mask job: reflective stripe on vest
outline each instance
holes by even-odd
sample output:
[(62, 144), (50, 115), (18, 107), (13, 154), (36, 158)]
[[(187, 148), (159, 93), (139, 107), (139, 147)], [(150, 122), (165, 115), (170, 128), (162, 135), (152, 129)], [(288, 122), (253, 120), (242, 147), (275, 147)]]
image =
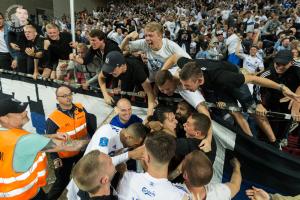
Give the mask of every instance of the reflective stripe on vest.
[(20, 129), (9, 129), (11, 130), (0, 131), (0, 149), (4, 156), (4, 159), (0, 160), (0, 200), (11, 200), (30, 199), (34, 197), (38, 192), (40, 187), (46, 186), (47, 168), (47, 158), (45, 153), (39, 152), (36, 155), (33, 163), (27, 171), (23, 172), (16, 172), (13, 166), (13, 162), (15, 154), (15, 150), (16, 146), (21, 138), (31, 133)]
[[(39, 156), (39, 157), (33, 164), (29, 170), (25, 172), (21, 175), (17, 177), (4, 178), (0, 178), (0, 184), (10, 184), (17, 181), (22, 181), (28, 178), (32, 173), (33, 172), (35, 171), (39, 163), (43, 162), (46, 156), (46, 154), (45, 153), (41, 153), (43, 154)], [(45, 171), (44, 169), (43, 171)]]
[[(74, 117), (71, 117), (61, 111), (57, 109), (48, 117), (58, 126), (57, 134), (66, 134), (71, 137), (69, 138), (72, 140), (79, 140), (83, 138), (87, 137), (87, 128), (86, 117), (83, 106), (79, 103), (78, 103), (74, 105), (76, 107), (74, 111)], [(64, 152), (58, 152), (59, 157), (62, 158), (67, 158), (75, 156), (79, 154), (81, 152), (77, 151), (70, 151), (66, 152), (62, 151)]]
[(71, 131), (65, 132), (58, 132), (56, 133), (64, 134), (68, 134), (69, 136), (74, 135), (80, 131), (81, 131), (86, 128), (86, 123), (82, 125), (76, 128), (74, 128), (76, 129)]
[(46, 174), (46, 169), (42, 171), (37, 173), (38, 175), (32, 182), (25, 186), (21, 188), (16, 189), (9, 192), (4, 193), (0, 193), (0, 198), (5, 198), (5, 197), (7, 198), (16, 196), (21, 194), (27, 191), (33, 187), (38, 181), (39, 178), (45, 176)]

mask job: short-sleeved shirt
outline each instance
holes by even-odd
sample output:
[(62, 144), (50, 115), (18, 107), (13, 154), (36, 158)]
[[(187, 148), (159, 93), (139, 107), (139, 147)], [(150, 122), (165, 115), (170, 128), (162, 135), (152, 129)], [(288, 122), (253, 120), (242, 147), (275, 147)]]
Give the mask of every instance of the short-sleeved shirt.
[(56, 67), (53, 65), (57, 65), (59, 59), (64, 60), (69, 60), (69, 54), (72, 53), (72, 47), (70, 47), (70, 42), (72, 42), (72, 36), (70, 33), (66, 33), (64, 32), (59, 34), (59, 40), (53, 40), (49, 39), (50, 41), (50, 45), (48, 49), (47, 56), (47, 61), (46, 66), (49, 67)]
[[(178, 138), (176, 141), (176, 148), (175, 155), (180, 157), (183, 158), (188, 154), (195, 150), (199, 149), (199, 144), (200, 144), (202, 140), (194, 138)], [(216, 143), (214, 139), (212, 137), (211, 150), (212, 151), (205, 153), (213, 164), (216, 154)]]
[[(288, 109), (288, 104), (289, 102), (284, 103), (280, 103), (279, 100), (284, 97), (281, 91), (273, 89), (263, 87), (259, 86), (255, 86), (254, 89), (254, 98), (255, 96), (257, 102), (263, 102), (263, 105), (267, 108), (274, 110), (272, 111), (285, 112), (290, 112)], [(274, 67), (272, 67), (269, 69), (260, 74), (260, 77), (267, 78), (277, 83), (286, 85), (291, 91), (295, 92), (300, 85), (300, 68), (296, 66), (291, 66), (285, 73), (279, 76), (276, 71)]]
[(121, 122), (120, 117), (119, 119), (119, 115), (114, 116), (110, 122), (110, 124), (116, 126), (120, 128), (126, 128), (132, 124), (138, 122), (142, 122), (143, 120), (136, 115), (134, 114), (132, 114), (129, 120), (127, 120), (129, 121), (125, 123)]
[(147, 173), (138, 173), (126, 171), (124, 174), (119, 184), (117, 193), (120, 200), (125, 200), (138, 199), (147, 200), (170, 199), (179, 200), (183, 198), (186, 193), (176, 187), (170, 182), (169, 182), (167, 178), (162, 178), (158, 179), (153, 177)]
[[(146, 70), (147, 70), (146, 66), (140, 59), (133, 57), (127, 57), (126, 60), (127, 68), (126, 72), (120, 75), (117, 79), (121, 80), (121, 90), (124, 91), (132, 91), (135, 87), (139, 87), (140, 86), (146, 81), (147, 77), (147, 75)], [(109, 74), (104, 72), (103, 71), (103, 75), (106, 77), (111, 77), (113, 76)]]
[(262, 60), (256, 56), (254, 56), (254, 57), (247, 54), (240, 54), (240, 56), (243, 60), (243, 68), (247, 70), (248, 72), (253, 73), (260, 71), (262, 71), (264, 69), (264, 65)]
[[(166, 38), (162, 38), (162, 47), (160, 50), (156, 51), (152, 50), (148, 45), (145, 40), (146, 39), (142, 39), (134, 41), (129, 42), (129, 49), (131, 52), (136, 51), (144, 51), (146, 54), (148, 59), (149, 79), (149, 80), (153, 81), (156, 73), (156, 72), (160, 70), (163, 66), (165, 62), (168, 58), (174, 54), (176, 54), (183, 57), (190, 58), (191, 58), (187, 53), (187, 52), (182, 49), (179, 45), (172, 41)], [(175, 69), (170, 70), (172, 74), (176, 71), (176, 67)], [(173, 66), (174, 67), (177, 65)]]
[[(231, 193), (230, 189), (226, 184), (220, 183), (209, 183), (209, 184), (205, 186), (206, 194), (206, 200), (230, 200), (231, 198)], [(175, 186), (179, 189), (189, 194), (189, 199), (193, 199), (193, 195), (190, 192), (185, 184), (176, 184)]]
[[(211, 93), (219, 97), (218, 101), (221, 101), (233, 103), (236, 101), (233, 94), (232, 96), (233, 89), (237, 89), (241, 87), (245, 82), (245, 78), (243, 74), (239, 73), (237, 68), (234, 65), (224, 61), (220, 61), (195, 59), (193, 61), (197, 62), (200, 66), (202, 70), (204, 79), (204, 84), (200, 85), (206, 99)], [(192, 61), (192, 60), (182, 57), (177, 61), (178, 65), (182, 68), (185, 64)]]
[(93, 150), (97, 149), (103, 153), (107, 154), (111, 154), (111, 153), (124, 147), (120, 140), (120, 138), (119, 134), (121, 130), (121, 128), (114, 126), (110, 124), (106, 124), (106, 125), (101, 126), (95, 133), (89, 143), (85, 152), (85, 154)]
[(51, 140), (50, 138), (45, 137), (41, 135), (32, 133), (24, 136), (20, 138), (16, 145), (13, 161), (13, 167), (16, 172), (24, 172), (28, 170), (30, 166), (32, 166), (33, 162), (36, 157), (37, 153), (41, 151)]
[[(97, 130), (90, 141), (86, 149), (85, 154), (86, 154), (94, 150), (98, 150), (106, 154), (111, 155), (113, 154), (124, 147), (120, 140), (120, 138), (119, 134), (121, 130), (121, 128), (114, 126), (110, 124), (106, 124), (97, 129)], [(67, 197), (68, 199), (77, 200), (81, 200), (81, 196), (78, 196), (79, 189), (73, 180), (71, 180), (67, 187), (68, 192), (67, 193)]]

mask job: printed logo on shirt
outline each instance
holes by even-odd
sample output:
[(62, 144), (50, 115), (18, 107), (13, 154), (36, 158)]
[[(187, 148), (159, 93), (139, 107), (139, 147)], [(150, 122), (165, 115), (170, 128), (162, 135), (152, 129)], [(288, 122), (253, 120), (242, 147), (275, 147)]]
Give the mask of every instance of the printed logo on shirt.
[(155, 192), (153, 191), (148, 190), (145, 186), (144, 188), (143, 186), (142, 191), (146, 196), (153, 197), (155, 197)]
[(100, 138), (99, 146), (105, 147), (108, 146), (108, 141), (109, 141), (107, 137), (104, 137)]
[(28, 21), (28, 12), (24, 7), (23, 5), (14, 4), (7, 8), (5, 14), (5, 18), (6, 22), (9, 26), (9, 30), (15, 32), (23, 32), (23, 27)]

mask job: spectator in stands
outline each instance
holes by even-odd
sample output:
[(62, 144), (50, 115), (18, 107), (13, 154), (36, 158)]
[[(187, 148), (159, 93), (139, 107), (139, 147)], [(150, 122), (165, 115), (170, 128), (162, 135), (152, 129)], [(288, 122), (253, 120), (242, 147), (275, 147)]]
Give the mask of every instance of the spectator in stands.
[(185, 57), (190, 58), (190, 57), (179, 45), (174, 42), (169, 40), (170, 39), (163, 38), (163, 29), (162, 25), (156, 22), (151, 22), (146, 25), (144, 29), (145, 33), (145, 39), (141, 39), (134, 41), (129, 40), (134, 40), (138, 38), (138, 32), (133, 32), (127, 35), (120, 46), (120, 47), (124, 52), (124, 50), (132, 52), (137, 51), (143, 51), (147, 55), (148, 61), (151, 65), (148, 65), (149, 73), (149, 80), (153, 83), (155, 75), (160, 69), (168, 69), (174, 66), (169, 66), (169, 68), (164, 68), (163, 66), (167, 59), (172, 55), (176, 53), (177, 54)]
[(0, 15), (0, 56), (0, 69), (11, 70), (11, 67), (15, 68), (17, 63), (16, 64), (15, 56), (12, 50), (8, 41), (8, 35), (9, 27), (5, 21), (5, 18), (3, 14), (1, 12)]
[(98, 150), (93, 150), (84, 156), (77, 162), (72, 171), (72, 177), (74, 181), (80, 190), (90, 193), (89, 194), (90, 199), (101, 199), (118, 200), (117, 196), (111, 192), (111, 181), (113, 178), (116, 171), (111, 158), (107, 154), (103, 153)]
[(11, 50), (14, 55), (14, 61), (12, 65), (13, 70), (15, 70), (19, 72), (27, 73), (27, 57), (24, 51), (25, 42), (27, 41), (24, 34), (23, 27), (28, 24), (31, 24), (28, 20), (28, 11), (24, 7), (20, 6), (16, 8), (16, 15), (23, 19), (21, 24), (18, 17), (17, 19), (17, 16), (15, 16), (16, 21), (13, 21), (11, 25), (10, 26), (8, 34), (8, 42), (10, 45)]
[(129, 100), (125, 98), (122, 98), (117, 102), (115, 110), (117, 113), (118, 114), (111, 119), (110, 124), (116, 126), (120, 128), (126, 128), (130, 125), (137, 122), (142, 122), (142, 119), (137, 116), (138, 115), (132, 114), (132, 109), (131, 104)]
[(178, 122), (177, 127), (177, 135), (179, 138), (184, 137), (185, 137), (184, 128), (184, 124), (187, 120), (187, 118), (191, 115), (194, 110), (186, 101), (182, 100), (183, 101), (178, 102), (175, 114), (176, 118)]
[(260, 77), (269, 79), (279, 84), (280, 91), (277, 91), (276, 88), (269, 88), (261, 86), (257, 86), (254, 91), (254, 95), (257, 101), (257, 107), (256, 109), (262, 120), (264, 131), (268, 131), (272, 137), (268, 139), (271, 141), (276, 141), (276, 138), (282, 139), (286, 134), (286, 127), (288, 124), (281, 122), (277, 122), (273, 126), (273, 130), (266, 116), (265, 115), (268, 109), (276, 112), (291, 113), (295, 121), (300, 121), (300, 115), (299, 111), (300, 105), (296, 100), (289, 99), (290, 103), (280, 101), (280, 99), (284, 98), (285, 93), (284, 92), (285, 88), (290, 88), (294, 92), (299, 95), (300, 93), (300, 69), (293, 64), (293, 59), (291, 51), (287, 50), (283, 50), (278, 52), (275, 56), (274, 61), (274, 67), (272, 67), (261, 74)]
[(106, 37), (105, 33), (99, 30), (95, 29), (93, 29), (89, 34), (90, 47), (87, 52), (84, 58), (77, 57), (73, 60), (76, 62), (83, 65), (86, 65), (92, 62), (95, 56), (99, 58), (101, 61), (100, 69), (101, 68), (105, 60), (108, 53), (112, 51), (120, 51), (120, 48), (119, 48), (117, 43), (107, 38)]
[(72, 48), (76, 46), (76, 44), (72, 41), (72, 37), (70, 33), (66, 32), (59, 32), (59, 27), (55, 24), (47, 24), (46, 29), (48, 37), (45, 41), (44, 47), (46, 59), (45, 68), (46, 68), (43, 73), (43, 76), (48, 78), (50, 76), (51, 79), (56, 79), (63, 80), (67, 72), (67, 69), (69, 61), (69, 54), (72, 53)]
[(32, 25), (25, 25), (23, 29), (24, 29), (24, 33), (27, 40), (25, 44), (25, 49), (24, 49), (27, 56), (27, 70), (26, 70), (28, 74), (33, 74), (33, 78), (36, 79), (39, 74), (38, 68), (39, 66), (42, 62), (39, 62), (41, 59), (43, 55), (44, 42), (44, 38), (43, 38), (37, 34), (36, 28)]
[(122, 179), (119, 184), (118, 191), (118, 196), (120, 200), (130, 199), (134, 198), (134, 199), (138, 198), (148, 200), (148, 199), (153, 199), (154, 194), (156, 199), (185, 199), (185, 192), (179, 189), (174, 186), (167, 180), (168, 170), (168, 166), (170, 161), (175, 153), (175, 149), (176, 145), (174, 137), (170, 135), (163, 132), (158, 132), (146, 138), (145, 143), (146, 151), (145, 149), (146, 157), (144, 165), (146, 173), (125, 172)]
[(242, 72), (247, 74), (251, 74), (253, 75), (258, 74), (264, 70), (264, 66), (263, 62), (257, 55), (258, 47), (254, 45), (250, 47), (250, 54), (245, 54), (240, 52), (240, 48), (241, 44), (240, 41), (237, 46), (236, 53), (236, 55), (242, 59), (243, 59), (243, 65)]
[(87, 45), (82, 43), (79, 43), (76, 48), (77, 54), (73, 53), (69, 55), (70, 61), (67, 70), (74, 70), (74, 77), (76, 81), (76, 82), (81, 83), (83, 89), (88, 90), (89, 86), (91, 85), (95, 87), (98, 85), (98, 74), (100, 73), (101, 69), (101, 64), (102, 62), (99, 57), (95, 56), (94, 57), (92, 62), (86, 65), (80, 64), (79, 63), (75, 61), (83, 58), (86, 56), (88, 49)]
[(224, 183), (210, 183), (212, 178), (213, 172), (212, 164), (205, 154), (198, 150), (196, 150), (191, 153), (187, 155), (183, 162), (182, 169), (183, 176), (185, 180), (184, 185), (178, 185), (177, 187), (187, 192), (188, 192), (190, 199), (199, 199), (216, 200), (214, 199), (224, 200), (231, 199), (239, 192), (241, 184), (242, 178), (240, 169), (240, 165), (239, 161), (235, 158), (231, 161), (233, 167), (233, 171), (230, 182)]
[[(201, 67), (204, 64), (201, 64), (201, 60), (196, 60), (196, 62), (191, 62), (184, 58), (180, 58), (178, 61), (179, 65), (183, 67), (180, 73), (180, 80), (184, 87), (189, 90), (194, 91), (201, 87), (205, 94), (209, 94), (204, 91), (209, 88), (213, 91), (216, 92), (212, 98), (222, 99), (221, 101), (231, 104), (236, 105), (236, 101), (238, 98), (243, 105), (244, 103), (247, 109), (251, 108), (252, 110), (255, 103), (250, 95), (245, 93), (239, 89), (243, 84), (247, 83), (251, 83), (260, 85), (271, 88), (276, 90), (280, 90), (284, 95), (295, 100), (297, 100), (299, 97), (287, 87), (283, 87), (279, 84), (272, 81), (255, 76), (251, 75), (243, 75), (233, 71), (234, 67), (231, 67), (232, 71), (231, 72), (229, 66), (221, 70), (215, 71), (217, 68), (209, 70), (204, 69), (202, 72)], [(233, 112), (232, 114), (234, 118), (245, 133), (249, 135), (252, 135), (250, 128), (247, 122), (243, 117), (240, 112)], [(272, 133), (266, 131), (265, 133), (268, 137), (271, 142), (275, 142)], [(215, 102), (216, 100), (210, 99)], [(235, 87), (238, 90), (234, 90)], [(260, 120), (259, 118), (256, 119)]]
[(105, 79), (112, 76), (119, 79), (121, 83), (121, 91), (133, 91), (139, 87), (142, 87), (144, 91), (147, 95), (148, 101), (148, 115), (152, 115), (155, 104), (154, 100), (154, 96), (150, 82), (147, 77), (146, 70), (146, 66), (141, 60), (134, 57), (124, 57), (120, 52), (116, 51), (111, 51), (107, 56), (101, 72), (99, 75), (99, 84), (105, 100), (108, 104), (114, 100), (108, 95)]
[(240, 40), (236, 33), (235, 34), (234, 29), (233, 27), (229, 27), (227, 33), (228, 37), (226, 39), (225, 43), (228, 50), (228, 57), (227, 61), (233, 64), (238, 65), (240, 61), (240, 60), (235, 53), (237, 48), (237, 46)]
[[(160, 70), (156, 75), (156, 84), (161, 92), (169, 96), (171, 96), (175, 93), (179, 93), (184, 99), (186, 101), (192, 106), (199, 112), (204, 114), (210, 117), (210, 115), (206, 107), (202, 104), (204, 101), (204, 99), (202, 95), (199, 90), (191, 91), (185, 90), (180, 83), (179, 79), (173, 76), (172, 75), (168, 70)], [(212, 132), (210, 131), (206, 140), (203, 140), (203, 143), (200, 145), (204, 148), (206, 148), (210, 149), (211, 144)]]

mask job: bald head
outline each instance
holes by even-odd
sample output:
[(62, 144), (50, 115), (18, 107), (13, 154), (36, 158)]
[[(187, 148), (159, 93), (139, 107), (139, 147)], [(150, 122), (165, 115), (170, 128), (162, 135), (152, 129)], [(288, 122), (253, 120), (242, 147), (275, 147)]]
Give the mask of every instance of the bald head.
[(127, 123), (129, 120), (132, 114), (132, 110), (130, 101), (129, 100), (125, 98), (121, 98), (117, 103), (117, 112), (119, 116), (121, 122), (123, 123)]

